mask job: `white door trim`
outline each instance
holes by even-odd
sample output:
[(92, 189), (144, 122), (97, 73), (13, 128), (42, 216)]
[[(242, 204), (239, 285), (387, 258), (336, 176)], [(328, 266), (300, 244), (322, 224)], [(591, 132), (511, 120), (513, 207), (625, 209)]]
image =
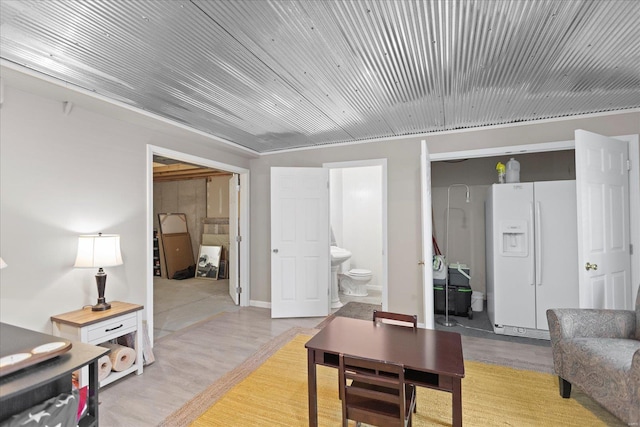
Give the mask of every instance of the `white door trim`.
[(472, 150), (450, 152), (436, 153), (430, 154), (431, 161), (453, 160), (475, 158), (489, 157), (507, 155), (511, 155), (527, 153), (546, 152), (575, 149), (575, 143), (572, 139), (565, 141), (561, 141), (533, 144), (510, 146), (487, 148)]
[(387, 158), (375, 159), (348, 161), (323, 163), (323, 168), (335, 169), (357, 167), (378, 166), (382, 167), (382, 252), (382, 276), (381, 280), (382, 290), (382, 310), (388, 310), (388, 247), (387, 224), (388, 199), (387, 194)]
[[(473, 150), (462, 150), (450, 152), (432, 153), (430, 157), (431, 162), (467, 158), (491, 157), (503, 155), (554, 151), (575, 149), (575, 140), (512, 146), (496, 147)], [(630, 218), (640, 218), (640, 146), (638, 133), (633, 135), (613, 136), (613, 138), (625, 140), (629, 142), (629, 154), (632, 164), (630, 175)], [(640, 224), (635, 224), (631, 220), (631, 242), (634, 248), (631, 261), (632, 281), (633, 292), (637, 293), (640, 285)], [(425, 288), (425, 292), (433, 292), (433, 283), (425, 284), (429, 289)], [(424, 311), (425, 320), (430, 314), (426, 312), (431, 309), (425, 306)]]
[(239, 242), (238, 240), (240, 235), (238, 222), (239, 218), (238, 210), (239, 208), (239, 198), (240, 190), (238, 174), (233, 174), (228, 183), (229, 191), (229, 254), (227, 264), (227, 275), (229, 283), (229, 294), (232, 298), (235, 304), (239, 306), (240, 300), (239, 284), (238, 255)]
[(640, 223), (632, 218), (640, 218), (640, 135), (636, 134), (631, 135), (613, 136), (612, 138), (628, 141), (628, 153), (631, 165), (629, 173), (629, 194), (630, 224), (630, 242), (633, 246), (633, 253), (631, 256), (632, 301), (633, 304), (640, 287)]
[[(151, 242), (153, 238), (153, 155), (158, 155), (189, 163), (240, 174), (240, 232), (242, 239), (239, 249), (239, 258), (240, 280), (239, 284), (242, 289), (240, 296), (240, 306), (248, 306), (250, 299), (250, 241), (249, 218), (250, 211), (249, 206), (249, 193), (250, 171), (247, 169), (165, 148), (147, 144), (146, 160), (147, 158), (147, 201), (146, 205), (147, 221), (147, 242)], [(153, 297), (153, 250), (152, 245), (146, 244), (146, 299), (145, 310), (149, 336), (152, 347), (154, 342)]]
[[(637, 133), (636, 135), (623, 136), (629, 143), (629, 156), (631, 163), (631, 169), (629, 172), (629, 177), (630, 181), (629, 190), (630, 195), (629, 199), (630, 213), (630, 218), (640, 218), (640, 138)], [(632, 289), (634, 295), (639, 292), (640, 282), (640, 221), (634, 220), (630, 220), (630, 227), (631, 237), (630, 241), (633, 246), (633, 253), (631, 256), (631, 267)]]
[(424, 309), (424, 327), (433, 330), (435, 326), (434, 321), (435, 316), (434, 309), (433, 278), (433, 243), (432, 214), (431, 173), (431, 161), (426, 140), (421, 140), (420, 169), (421, 207), (422, 235), (422, 258), (421, 262), (422, 272), (423, 303)]

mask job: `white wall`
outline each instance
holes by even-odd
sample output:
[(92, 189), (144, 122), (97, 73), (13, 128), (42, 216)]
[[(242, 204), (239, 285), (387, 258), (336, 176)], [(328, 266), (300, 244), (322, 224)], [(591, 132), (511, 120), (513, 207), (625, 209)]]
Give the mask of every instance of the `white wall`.
[(420, 259), (420, 206), (419, 155), (420, 151), (419, 138), (409, 140), (398, 140), (391, 143), (385, 141), (296, 151), (267, 155), (251, 161), (251, 229), (252, 235), (251, 256), (252, 300), (263, 301), (270, 301), (270, 239), (269, 235), (270, 211), (269, 207), (270, 187), (270, 167), (278, 166), (321, 167), (326, 163), (387, 159), (387, 182), (388, 204), (387, 219), (388, 233), (388, 309), (410, 313), (420, 313), (423, 293), (420, 285), (422, 270), (418, 263)]
[[(17, 79), (3, 67), (4, 98), (0, 113), (0, 255), (10, 267), (0, 270), (0, 321), (49, 332), (49, 316), (96, 303), (95, 285), (92, 271), (73, 269), (77, 233), (102, 231), (121, 234), (124, 265), (108, 269), (107, 298), (144, 304), (146, 300), (146, 275), (151, 273), (145, 257), (148, 246), (146, 181), (148, 177), (146, 151), (147, 144), (250, 169), (251, 300), (270, 302), (269, 171), (270, 166), (317, 166), (331, 162), (387, 158), (389, 310), (422, 314), (422, 286), (420, 204), (419, 159), (421, 136), (273, 154), (259, 157), (227, 146), (201, 133), (189, 131), (131, 110), (100, 101), (64, 87), (31, 77)], [(482, 148), (541, 143), (573, 139), (573, 130), (579, 128), (607, 135), (640, 134), (640, 112), (614, 114), (426, 136), (431, 154)], [(62, 101), (72, 100), (75, 106), (69, 116), (63, 114)]]
[(420, 139), (426, 139), (431, 154), (487, 148), (572, 140), (574, 129), (583, 129), (607, 135), (640, 134), (640, 113), (635, 112), (576, 118), (493, 128), (452, 132), (432, 135), (339, 146), (326, 146), (311, 150), (301, 150), (267, 155), (251, 160), (251, 201), (252, 217), (251, 221), (252, 239), (251, 254), (252, 300), (270, 301), (269, 229), (269, 167), (274, 166), (290, 166), (321, 167), (323, 163), (386, 158), (388, 183), (388, 274), (389, 310), (410, 313), (418, 313), (422, 322), (422, 268), (417, 263), (422, 260), (420, 215)]
[[(78, 234), (100, 232), (120, 234), (124, 265), (107, 269), (106, 300), (120, 300), (145, 305), (147, 275), (151, 273), (146, 257), (149, 245), (147, 228), (151, 219), (147, 209), (147, 144), (169, 148), (201, 157), (248, 168), (248, 159), (224, 149), (215, 149), (217, 143), (204, 135), (189, 132), (145, 116), (141, 118), (130, 110), (99, 102), (76, 92), (32, 78), (21, 76), (14, 81), (11, 74), (3, 68), (4, 99), (0, 111), (0, 255), (9, 265), (0, 271), (0, 321), (44, 332), (51, 332), (49, 317), (96, 303), (97, 294), (93, 269), (73, 269)], [(74, 99), (74, 106), (69, 116), (63, 113), (62, 101)], [(145, 308), (144, 318), (151, 315)]]
[(332, 245), (340, 246), (343, 242), (343, 169), (339, 168), (329, 170), (330, 180), (330, 226), (335, 242), (332, 241)]
[[(336, 199), (336, 205), (331, 204), (331, 220), (333, 225), (335, 220), (334, 232), (339, 246), (349, 250), (353, 254), (350, 260), (351, 268), (367, 269), (372, 271), (373, 277), (369, 285), (379, 287), (382, 269), (382, 169), (379, 165), (362, 167), (335, 169), (330, 170), (332, 202)], [(334, 192), (340, 196), (334, 196)]]

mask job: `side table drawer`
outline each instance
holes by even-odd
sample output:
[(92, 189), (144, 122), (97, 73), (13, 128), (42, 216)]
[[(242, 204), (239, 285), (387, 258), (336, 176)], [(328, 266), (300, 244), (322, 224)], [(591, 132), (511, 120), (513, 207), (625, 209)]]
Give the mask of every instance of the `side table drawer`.
[(87, 327), (87, 339), (89, 344), (97, 344), (102, 343), (108, 340), (117, 338), (130, 332), (136, 332), (136, 313), (131, 313), (114, 319), (110, 319), (91, 325)]

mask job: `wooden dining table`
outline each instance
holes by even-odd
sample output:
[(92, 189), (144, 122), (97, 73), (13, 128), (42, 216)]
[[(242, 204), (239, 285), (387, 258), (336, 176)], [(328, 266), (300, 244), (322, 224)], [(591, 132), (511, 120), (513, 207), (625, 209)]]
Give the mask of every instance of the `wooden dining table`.
[(309, 426), (318, 426), (316, 365), (321, 365), (338, 368), (340, 354), (348, 355), (401, 364), (405, 366), (405, 381), (414, 385), (449, 392), (452, 396), (452, 426), (457, 427), (462, 426), (462, 408), (461, 381), (465, 374), (462, 347), (460, 334), (452, 332), (427, 329), (415, 329), (401, 326), (344, 317), (336, 317), (305, 344), (308, 354), (308, 378)]

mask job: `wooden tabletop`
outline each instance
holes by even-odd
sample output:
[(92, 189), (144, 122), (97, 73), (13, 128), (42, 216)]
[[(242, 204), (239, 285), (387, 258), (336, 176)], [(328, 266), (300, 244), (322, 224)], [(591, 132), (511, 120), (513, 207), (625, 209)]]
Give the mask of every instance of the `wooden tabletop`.
[(425, 372), (445, 374), (449, 376), (464, 378), (464, 362), (460, 334), (452, 332), (423, 329), (416, 329), (366, 320), (362, 320), (343, 317), (336, 317), (325, 327), (306, 343), (305, 348), (315, 350), (320, 350), (328, 353), (345, 354), (377, 360), (393, 362), (402, 364), (407, 368)]
[(137, 311), (143, 309), (143, 306), (135, 304), (117, 301), (110, 302), (112, 309), (101, 311), (92, 311), (91, 305), (83, 308), (84, 309), (77, 310), (62, 314), (51, 316), (51, 320), (57, 322), (72, 325), (78, 327), (82, 327), (121, 315)]

